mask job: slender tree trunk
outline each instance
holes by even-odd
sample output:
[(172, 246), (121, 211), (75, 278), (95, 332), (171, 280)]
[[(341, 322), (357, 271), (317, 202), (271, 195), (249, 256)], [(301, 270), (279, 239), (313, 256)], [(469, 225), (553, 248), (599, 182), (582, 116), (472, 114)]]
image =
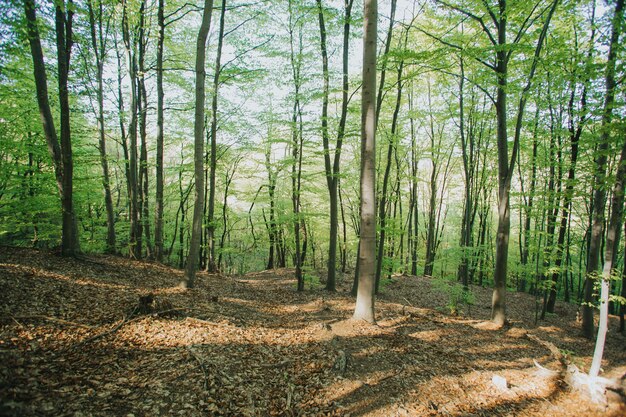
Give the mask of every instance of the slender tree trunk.
[(328, 122), (329, 80), (327, 47), (326, 42), (326, 32), (323, 9), (321, 0), (317, 0), (320, 35), (320, 44), (322, 59), (323, 82), (322, 117), (321, 123), (324, 154), (324, 164), (329, 196), (329, 237), (328, 268), (326, 284), (326, 291), (336, 291), (336, 277), (339, 209), (338, 208), (338, 184), (340, 172), (340, 158), (345, 131), (348, 101), (348, 68), (350, 23), (353, 0), (344, 0), (344, 20), (342, 66), (342, 96), (341, 113), (335, 145), (333, 160), (331, 162), (331, 153), (329, 141)]
[(224, 194), (222, 208), (222, 232), (220, 240), (220, 250), (217, 262), (217, 269), (221, 270), (222, 261), (226, 238), (228, 231), (227, 222), (228, 224), (228, 201), (229, 189), (236, 172), (238, 165), (242, 158), (237, 158), (233, 163), (232, 167), (232, 171), (228, 172), (228, 170), (225, 175), (224, 188)]
[(492, 312), (491, 319), (495, 324), (500, 326), (504, 325), (506, 318), (506, 288), (507, 268), (510, 228), (510, 191), (512, 176), (519, 146), (523, 117), (528, 94), (531, 87), (538, 60), (545, 40), (550, 22), (559, 0), (554, 0), (550, 8), (544, 23), (536, 45), (530, 71), (520, 97), (518, 105), (512, 154), (509, 161), (507, 125), (507, 87), (509, 52), (507, 46), (506, 34), (507, 30), (507, 11), (506, 0), (499, 0), (499, 18), (497, 43), (499, 47), (496, 53), (496, 72), (498, 85), (496, 102), (497, 124), (498, 178), (498, 225), (496, 241), (496, 252), (494, 274), (494, 288), (492, 300)]
[(180, 285), (184, 288), (193, 288), (200, 254), (200, 236), (202, 232), (202, 216), (204, 197), (204, 125), (205, 87), (205, 62), (207, 43), (213, 5), (213, 0), (205, 0), (204, 5), (201, 25), (198, 34), (196, 48), (195, 79), (195, 106), (194, 129), (194, 165), (195, 191), (194, 210), (192, 224), (192, 232), (184, 278)]
[(163, 223), (164, 203), (163, 199), (164, 189), (164, 110), (163, 69), (164, 38), (165, 34), (164, 6), (165, 0), (158, 0), (157, 18), (158, 32), (157, 45), (156, 68), (157, 106), (157, 124), (156, 147), (156, 174), (155, 215), (155, 228), (154, 232), (155, 248), (154, 258), (159, 262), (163, 262), (163, 246), (164, 242), (163, 231)]
[[(623, 335), (626, 330), (626, 324), (624, 318), (626, 314), (626, 303), (621, 303), (619, 311), (619, 330)], [(624, 263), (624, 267), (622, 271), (622, 290), (620, 294), (621, 298), (626, 298), (626, 260)], [(626, 252), (626, 223), (624, 226), (624, 252)]]
[(426, 240), (426, 249), (424, 273), (425, 276), (433, 276), (434, 261), (436, 253), (437, 239), (436, 217), (437, 211), (437, 199), (439, 179), (438, 177), (439, 171), (439, 158), (440, 146), (436, 146), (435, 141), (435, 132), (433, 112), (431, 101), (431, 89), (429, 80), (428, 85), (428, 99), (430, 127), (430, 146), (432, 170), (431, 171), (429, 186), (430, 187), (429, 204), (428, 220)]
[(360, 245), (358, 261), (359, 265), (359, 279), (355, 309), (353, 318), (375, 323), (374, 299), (375, 295), (376, 214), (376, 201), (375, 184), (376, 180), (375, 147), (376, 113), (376, 60), (377, 26), (377, 0), (364, 0), (363, 69), (362, 101), (361, 108), (361, 169), (360, 192)]
[[(292, 112), (291, 126), (292, 140), (292, 171), (291, 175), (292, 189), (292, 203), (294, 220), (293, 225), (295, 249), (294, 259), (295, 271), (295, 275), (297, 283), (297, 291), (304, 291), (304, 277), (302, 271), (302, 252), (301, 239), (303, 222), (300, 215), (301, 205), (300, 197), (301, 189), (302, 157), (303, 134), (302, 119), (300, 103), (300, 89), (302, 82), (301, 73), (302, 63), (303, 43), (302, 22), (294, 23), (293, 18), (293, 1), (289, 0), (289, 9), (290, 58), (294, 87), (294, 102)], [(296, 25), (298, 30), (298, 34), (297, 53), (295, 46), (294, 32)]]
[(102, 183), (104, 192), (107, 221), (107, 226), (106, 253), (115, 253), (116, 249), (115, 217), (110, 182), (110, 177), (108, 165), (104, 119), (104, 92), (103, 77), (104, 61), (106, 53), (106, 44), (103, 31), (103, 8), (102, 1), (98, 2), (98, 10), (97, 17), (91, 0), (87, 2), (89, 16), (91, 43), (96, 61), (97, 102), (98, 102), (97, 118), (99, 138), (99, 146), (100, 160), (103, 173)]
[[(64, 176), (62, 152), (55, 127), (53, 118), (50, 107), (48, 94), (47, 77), (45, 70), (43, 53), (39, 33), (37, 26), (36, 11), (34, 0), (24, 0), (25, 16), (26, 14), (28, 36), (33, 62), (33, 69), (38, 105), (44, 132), (49, 153), (53, 162), (55, 177), (59, 194), (62, 200), (62, 211), (64, 200)], [(63, 235), (70, 232), (63, 231)]]
[[(417, 139), (414, 119), (412, 116), (410, 119), (411, 143), (411, 197), (409, 205), (409, 236), (411, 259), (411, 275), (417, 275), (418, 248), (419, 212), (417, 186), (417, 177), (419, 157), (417, 151)], [(413, 92), (412, 87), (409, 96), (409, 109), (411, 113), (413, 109)], [(413, 222), (413, 226), (411, 229), (411, 220)]]
[[(460, 240), (461, 250), (461, 261), (458, 268), (458, 277), (466, 290), (469, 284), (469, 269), (468, 265), (469, 261), (469, 251), (472, 241), (471, 233), (472, 231), (471, 212), (472, 206), (472, 189), (471, 185), (472, 181), (472, 168), (470, 165), (473, 161), (471, 151), (468, 150), (465, 128), (464, 95), (464, 87), (465, 77), (463, 57), (460, 57), (459, 105), (459, 129), (462, 152), (463, 168), (465, 184), (464, 191), (464, 206)], [(469, 140), (473, 140), (472, 135)]]
[[(575, 176), (578, 154), (579, 140), (583, 129), (587, 105), (587, 84), (586, 81), (580, 99), (581, 107), (581, 116), (577, 127), (575, 127), (574, 120), (574, 111), (573, 106), (575, 90), (575, 86), (573, 82), (568, 108), (570, 123), (569, 121), (570, 143), (570, 161), (566, 183), (563, 205), (556, 248), (555, 263), (555, 270), (552, 275), (552, 280), (555, 286), (561, 273), (561, 268), (563, 256), (563, 249), (571, 211), (575, 181)], [(547, 303), (547, 311), (553, 314), (556, 301), (556, 291), (552, 290)], [(592, 48), (591, 47), (589, 57), (591, 57)], [(566, 302), (570, 297), (566, 295)], [(566, 286), (566, 294), (568, 294), (567, 285)]]
[(130, 228), (129, 251), (130, 256), (136, 259), (141, 258), (141, 250), (140, 246), (141, 240), (140, 226), (139, 190), (137, 178), (138, 171), (137, 166), (137, 113), (138, 103), (137, 92), (136, 59), (133, 46), (131, 42), (130, 32), (128, 18), (128, 4), (124, 0), (123, 5), (122, 28), (123, 39), (125, 47), (129, 78), (131, 95), (130, 112), (130, 119), (128, 136), (130, 141), (129, 145), (128, 160), (130, 199)]
[[(139, 212), (140, 237), (145, 236), (146, 253), (148, 258), (152, 258), (153, 250), (151, 242), (149, 215), (149, 182), (147, 152), (147, 93), (145, 81), (145, 57), (148, 39), (147, 38), (145, 23), (146, 5), (145, 0), (143, 0), (140, 7), (139, 39), (138, 68), (139, 66), (138, 83), (138, 89), (139, 97), (138, 104), (139, 118), (140, 146), (139, 181), (138, 185), (140, 198), (139, 202), (140, 214)], [(138, 241), (139, 254), (142, 252), (142, 246), (143, 238)]]
[[(626, 180), (626, 139), (622, 139), (624, 140), (622, 147), (620, 159), (617, 168), (616, 179), (613, 188), (613, 195), (611, 203), (611, 213), (605, 247), (605, 258), (602, 275), (600, 302), (600, 319), (595, 349), (589, 375), (593, 377), (598, 376), (600, 370), (607, 330), (608, 328), (608, 314), (611, 274), (613, 271), (613, 267), (615, 255), (618, 250), (618, 245), (624, 208), (624, 188)], [(619, 10), (616, 8), (616, 16), (619, 16), (623, 7), (623, 0), (619, 0), (622, 4)]]
[(523, 244), (521, 250), (521, 263), (524, 267), (522, 271), (522, 276), (518, 283), (518, 291), (525, 292), (527, 284), (526, 277), (527, 272), (526, 268), (529, 263), (531, 232), (531, 222), (533, 214), (533, 209), (537, 178), (537, 165), (538, 143), (537, 134), (539, 118), (539, 109), (536, 109), (532, 147), (531, 166), (531, 176), (530, 187), (528, 191), (528, 198), (525, 205), (524, 214), (523, 239)]
[(209, 170), (209, 188), (207, 228), (207, 252), (208, 257), (207, 268), (208, 272), (216, 272), (215, 255), (215, 222), (214, 218), (215, 206), (215, 191), (217, 156), (217, 121), (219, 81), (221, 69), (221, 58), (223, 45), (225, 20), (226, 0), (222, 0), (217, 50), (213, 83), (213, 93), (211, 107), (210, 155)]
[(74, 210), (73, 197), (73, 161), (71, 137), (68, 80), (71, 51), (73, 43), (72, 32), (73, 4), (72, 0), (68, 0), (67, 4), (60, 2), (56, 3), (55, 12), (55, 26), (56, 30), (58, 85), (60, 108), (60, 138), (61, 154), (63, 165), (63, 188), (62, 201), (63, 213), (62, 220), (63, 224), (62, 245), (62, 255), (67, 256), (74, 256), (79, 250), (77, 221)]
[(377, 252), (377, 258), (375, 282), (375, 290), (378, 294), (382, 271), (382, 267), (384, 259), (384, 247), (386, 231), (386, 219), (387, 191), (394, 149), (397, 145), (396, 140), (399, 110), (400, 110), (402, 93), (402, 76), (404, 61), (401, 59), (397, 71), (397, 90), (396, 101), (392, 119), (391, 129), (387, 151), (387, 157), (384, 174), (378, 215), (379, 217), (380, 231)]
[(606, 195), (606, 174), (610, 135), (610, 125), (613, 118), (613, 111), (615, 99), (615, 72), (618, 44), (621, 33), (621, 27), (623, 19), (623, 10), (624, 0), (617, 0), (615, 7), (612, 25), (611, 40), (605, 73), (605, 81), (606, 89), (602, 119), (601, 134), (598, 146), (596, 151), (593, 199), (593, 224), (591, 230), (588, 259), (586, 271), (582, 327), (584, 336), (589, 339), (594, 338), (593, 303), (593, 288), (600, 262), (600, 252), (604, 230)]

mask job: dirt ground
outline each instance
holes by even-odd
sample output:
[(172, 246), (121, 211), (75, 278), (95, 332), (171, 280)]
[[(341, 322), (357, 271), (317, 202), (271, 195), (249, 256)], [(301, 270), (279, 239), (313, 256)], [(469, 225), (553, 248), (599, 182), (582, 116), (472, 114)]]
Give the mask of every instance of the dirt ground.
[[(185, 291), (177, 288), (182, 272), (171, 268), (117, 257), (90, 256), (80, 260), (61, 258), (50, 252), (0, 247), (0, 415), (17, 416), (353, 416), (625, 416), (626, 409), (618, 394), (608, 390), (608, 403), (593, 403), (563, 382), (567, 375), (561, 360), (588, 371), (594, 344), (580, 337), (575, 305), (558, 304), (557, 313), (534, 325), (535, 299), (527, 294), (508, 293), (508, 312), (512, 325), (496, 330), (488, 325), (491, 290), (474, 287), (475, 304), (454, 317), (446, 313), (447, 295), (422, 277), (396, 277), (376, 300), (377, 326), (350, 320), (354, 305), (347, 276), (335, 295), (318, 288), (296, 293), (292, 270), (263, 271), (239, 277), (199, 274), (196, 288)], [(626, 338), (616, 332), (616, 318), (612, 318), (603, 364), (604, 374), (623, 385), (626, 374)]]

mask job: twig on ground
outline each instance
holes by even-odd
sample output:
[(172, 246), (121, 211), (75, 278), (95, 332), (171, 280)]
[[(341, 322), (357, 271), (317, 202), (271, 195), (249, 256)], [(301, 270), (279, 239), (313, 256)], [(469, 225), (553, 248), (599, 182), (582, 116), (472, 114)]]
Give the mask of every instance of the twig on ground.
[(281, 368), (286, 366), (292, 363), (294, 361), (292, 360), (284, 360), (284, 361), (274, 364), (275, 363), (261, 364), (259, 365), (260, 367), (265, 368)]
[(74, 326), (83, 328), (88, 329), (93, 329), (93, 327), (91, 326), (78, 323), (66, 320), (48, 316), (42, 315), (35, 315), (13, 316), (12, 315), (5, 318), (11, 318), (15, 322), (22, 327), (25, 326), (17, 320), (34, 320), (39, 319), (57, 323), (61, 324)]
[(200, 357), (195, 353), (191, 347), (187, 347), (188, 352), (191, 354), (198, 363), (203, 373), (204, 379), (204, 381), (203, 386), (205, 390), (208, 390), (209, 385), (208, 380), (208, 373), (206, 367), (206, 366)]

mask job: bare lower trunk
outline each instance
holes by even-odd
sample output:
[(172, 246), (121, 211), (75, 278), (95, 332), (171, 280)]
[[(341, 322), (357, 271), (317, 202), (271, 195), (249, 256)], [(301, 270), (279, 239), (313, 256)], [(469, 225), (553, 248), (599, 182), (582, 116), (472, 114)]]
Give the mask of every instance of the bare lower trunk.
[(359, 279), (355, 309), (353, 317), (370, 322), (375, 322), (374, 300), (375, 296), (376, 213), (376, 196), (375, 191), (376, 171), (375, 158), (376, 70), (377, 14), (377, 0), (364, 0), (364, 7), (363, 72), (361, 116), (361, 172), (360, 191), (361, 207), (360, 220)]

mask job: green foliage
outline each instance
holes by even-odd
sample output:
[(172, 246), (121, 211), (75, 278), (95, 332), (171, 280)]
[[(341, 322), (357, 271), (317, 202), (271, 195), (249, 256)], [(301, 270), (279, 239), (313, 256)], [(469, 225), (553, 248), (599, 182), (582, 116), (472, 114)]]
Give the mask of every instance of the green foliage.
[(305, 287), (307, 287), (312, 290), (320, 288), (323, 286), (320, 280), (319, 276), (313, 273), (303, 271), (303, 278), (305, 283)]
[(461, 309), (465, 306), (469, 311), (470, 307), (474, 304), (475, 300), (474, 294), (468, 289), (466, 289), (459, 283), (450, 279), (444, 278), (434, 278), (432, 282), (433, 288), (439, 292), (448, 296), (448, 302), (446, 306), (450, 314), (455, 315), (459, 314)]

